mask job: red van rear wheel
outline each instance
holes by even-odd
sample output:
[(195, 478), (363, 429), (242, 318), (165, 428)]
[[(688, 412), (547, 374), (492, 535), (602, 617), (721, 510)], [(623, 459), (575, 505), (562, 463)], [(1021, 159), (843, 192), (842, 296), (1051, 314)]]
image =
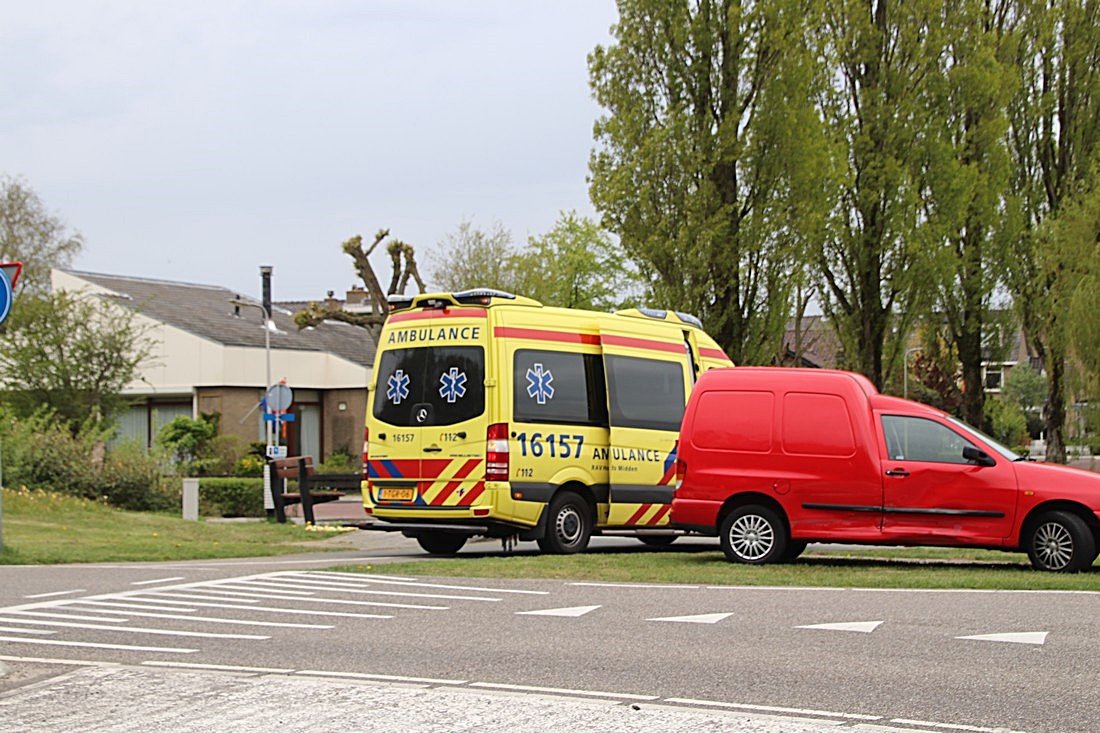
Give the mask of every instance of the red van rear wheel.
[(732, 562), (754, 564), (761, 564), (780, 561), (784, 556), (788, 542), (786, 526), (779, 516), (770, 508), (759, 505), (748, 505), (736, 509), (723, 520), (720, 531), (721, 546), (728, 560)]

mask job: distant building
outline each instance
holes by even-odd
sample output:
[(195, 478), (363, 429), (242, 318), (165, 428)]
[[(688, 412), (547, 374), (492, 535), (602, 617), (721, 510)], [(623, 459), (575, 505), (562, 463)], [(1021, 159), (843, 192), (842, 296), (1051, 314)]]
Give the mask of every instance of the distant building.
[[(262, 442), (265, 436), (263, 418), (259, 404), (266, 386), (265, 328), (260, 308), (235, 306), (229, 301), (239, 299), (262, 304), (223, 287), (56, 269), (52, 273), (53, 289), (87, 293), (137, 311), (139, 320), (146, 322), (157, 345), (153, 358), (140, 368), (140, 375), (124, 390), (135, 402), (120, 418), (122, 435), (149, 445), (163, 425), (180, 415), (196, 417), (204, 413), (218, 413), (220, 433), (240, 436), (245, 442)], [(290, 455), (310, 455), (321, 461), (337, 450), (357, 457), (361, 451), (367, 389), (376, 346), (365, 329), (333, 321), (299, 331), (292, 319), (293, 309), (275, 301), (270, 308), (275, 329), (269, 332), (272, 382), (284, 379), (294, 392), (294, 422), (288, 423), (284, 440)]]

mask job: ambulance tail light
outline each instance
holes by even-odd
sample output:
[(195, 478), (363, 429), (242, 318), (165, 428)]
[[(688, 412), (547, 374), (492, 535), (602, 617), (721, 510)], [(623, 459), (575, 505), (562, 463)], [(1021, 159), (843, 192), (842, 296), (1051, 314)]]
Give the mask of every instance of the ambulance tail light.
[(509, 477), (509, 456), (508, 423), (498, 423), (489, 425), (487, 431), (486, 464), (485, 481), (507, 481)]
[(362, 469), (361, 476), (364, 481), (368, 479), (369, 442), (369, 428), (364, 427), (364, 434), (362, 452)]

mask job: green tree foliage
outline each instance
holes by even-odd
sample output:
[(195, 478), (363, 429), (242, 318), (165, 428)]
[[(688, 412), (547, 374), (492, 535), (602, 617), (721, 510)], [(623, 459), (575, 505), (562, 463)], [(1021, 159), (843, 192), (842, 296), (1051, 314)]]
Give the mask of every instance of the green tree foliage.
[(615, 233), (649, 285), (656, 305), (695, 312), (736, 363), (769, 363), (777, 353), (807, 241), (819, 238), (827, 174), (819, 121), (810, 101), (817, 78), (813, 49), (805, 42), (816, 19), (815, 0), (695, 0), (673, 3), (662, 0), (620, 0), (613, 45), (596, 48), (589, 57), (590, 79), (597, 101), (608, 113), (595, 124), (597, 147), (590, 161), (590, 194), (606, 228)]
[(934, 258), (935, 309), (945, 322), (947, 336), (954, 345), (961, 367), (962, 391), (961, 418), (977, 426), (985, 421), (982, 363), (990, 324), (990, 307), (998, 284), (1002, 282), (1011, 240), (1019, 235), (1019, 217), (1009, 215), (1006, 196), (1011, 178), (1011, 163), (1007, 147), (1007, 106), (1015, 86), (1010, 52), (1016, 19), (1010, 10), (1014, 0), (964, 0), (942, 5), (937, 20), (944, 28), (943, 45), (936, 68), (921, 91), (924, 118), (928, 119), (920, 184), (924, 220), (928, 223)]
[(1025, 413), (1017, 403), (995, 397), (986, 401), (984, 405), (986, 411), (983, 421), (988, 427), (991, 436), (1003, 444), (1011, 448), (1027, 446), (1029, 438)]
[(839, 181), (839, 198), (816, 258), (820, 276), (824, 280), (823, 307), (837, 331), (848, 364), (882, 387), (885, 374), (899, 362), (914, 319), (924, 310), (929, 298), (929, 257), (931, 234), (922, 224), (919, 174), (922, 162), (922, 141), (927, 131), (926, 91), (929, 79), (936, 74), (944, 40), (938, 15), (942, 4), (936, 0), (912, 0), (903, 4), (886, 0), (825, 0), (823, 31), (828, 78), (835, 81), (822, 96), (821, 114), (832, 134), (843, 143), (837, 148), (837, 163), (843, 171)]
[(23, 417), (45, 406), (75, 433), (84, 422), (108, 421), (127, 402), (121, 391), (136, 377), (139, 366), (151, 356), (154, 344), (132, 310), (99, 298), (59, 292), (52, 294), (24, 294), (15, 301), (4, 338), (0, 339), (0, 384), (6, 392), (4, 399)]
[(84, 244), (80, 233), (70, 232), (62, 220), (48, 211), (35, 192), (22, 180), (3, 175), (0, 179), (0, 261), (23, 261), (24, 267), (20, 282), (25, 289), (42, 292), (48, 288), (51, 267), (67, 267)]
[(487, 232), (477, 228), (469, 221), (463, 221), (455, 232), (447, 233), (439, 245), (441, 254), (433, 258), (430, 278), (436, 288), (452, 292), (480, 287), (516, 292), (519, 281), (514, 265), (516, 251), (511, 232), (497, 222)]
[(530, 238), (528, 247), (516, 254), (512, 265), (517, 278), (517, 292), (548, 305), (604, 311), (632, 305), (640, 290), (640, 283), (627, 263), (623, 253), (608, 233), (600, 229), (597, 223), (574, 212), (562, 212), (553, 228), (544, 235)]
[(1037, 413), (1045, 402), (1048, 390), (1046, 381), (1042, 374), (1025, 363), (1014, 366), (1005, 378), (1002, 390), (1002, 396), (1005, 400), (1016, 404), (1027, 413)]
[(1095, 188), (1096, 165), (1100, 157), (1100, 5), (1093, 0), (1019, 0), (1016, 11), (1021, 19), (1015, 58), (1019, 89), (1010, 106), (1010, 137), (1014, 168), (1013, 189), (1019, 201), (1026, 230), (1010, 259), (1010, 285), (1033, 350), (1042, 360), (1049, 379), (1049, 394), (1043, 411), (1048, 460), (1064, 462), (1070, 308), (1096, 254), (1096, 241), (1087, 236), (1088, 191)]
[(185, 475), (202, 473), (201, 461), (208, 458), (210, 445), (218, 435), (218, 415), (202, 415), (197, 419), (181, 416), (175, 418), (160, 429), (156, 437), (156, 444), (171, 454), (180, 472)]

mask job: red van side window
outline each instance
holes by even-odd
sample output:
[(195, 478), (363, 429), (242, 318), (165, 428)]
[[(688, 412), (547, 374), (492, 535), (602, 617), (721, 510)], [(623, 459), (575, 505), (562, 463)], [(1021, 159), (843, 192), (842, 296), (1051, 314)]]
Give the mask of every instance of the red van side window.
[(851, 419), (845, 402), (840, 396), (814, 393), (792, 393), (784, 395), (783, 449), (786, 454), (840, 457), (849, 457), (855, 454), (855, 443)]
[(692, 442), (697, 447), (703, 449), (758, 453), (767, 453), (771, 451), (772, 442), (771, 438), (774, 406), (774, 394), (770, 392), (748, 391), (709, 391), (701, 395), (696, 409)]

